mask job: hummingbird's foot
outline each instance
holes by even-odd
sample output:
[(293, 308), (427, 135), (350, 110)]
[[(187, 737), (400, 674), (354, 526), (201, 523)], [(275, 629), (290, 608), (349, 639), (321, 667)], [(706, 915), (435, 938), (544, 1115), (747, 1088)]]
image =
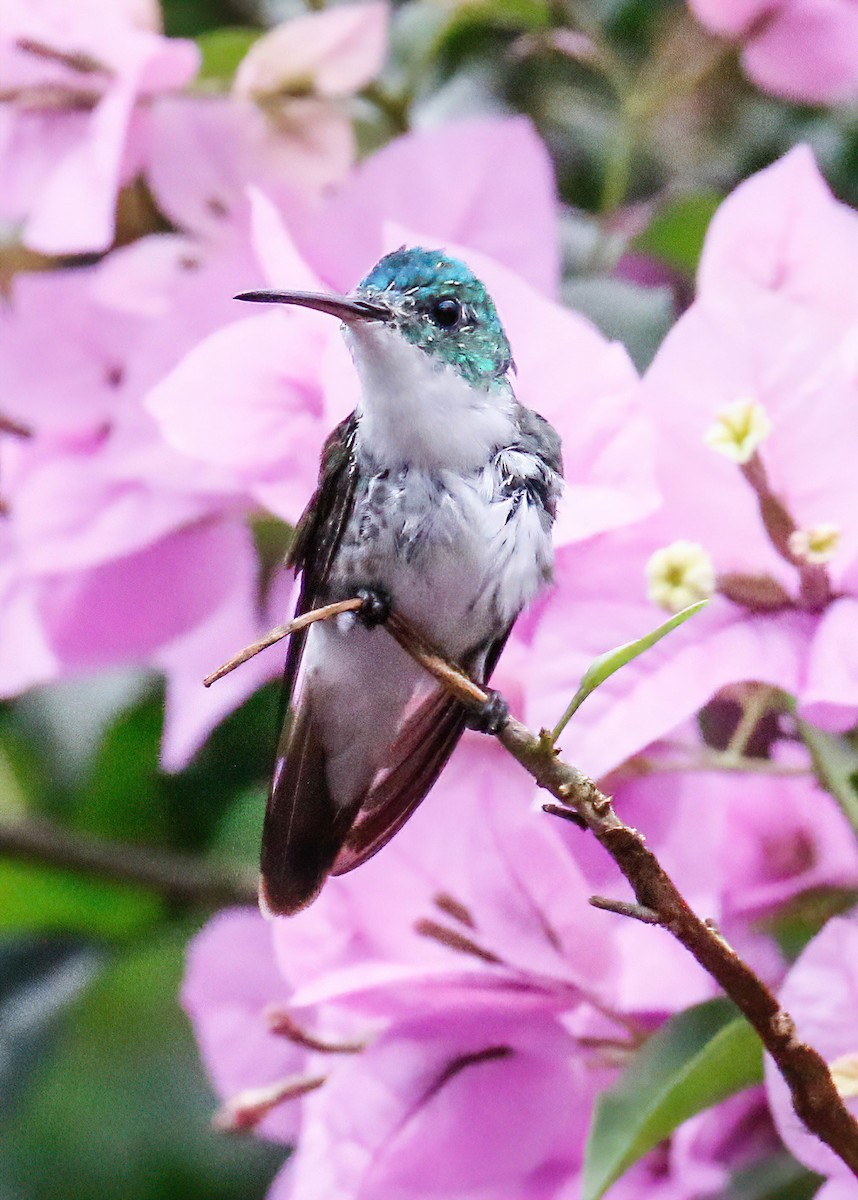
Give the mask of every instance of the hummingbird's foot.
[(392, 601), (390, 595), (384, 590), (372, 587), (357, 589), (356, 595), (362, 602), (361, 606), (356, 612), (357, 619), (368, 629), (372, 629), (387, 622), (392, 610)]
[(487, 693), (487, 698), (481, 705), (469, 708), (465, 720), (466, 727), (473, 730), (494, 736), (498, 735), (505, 727), (509, 719), (509, 705), (503, 696), (498, 692), (491, 689), (484, 689)]

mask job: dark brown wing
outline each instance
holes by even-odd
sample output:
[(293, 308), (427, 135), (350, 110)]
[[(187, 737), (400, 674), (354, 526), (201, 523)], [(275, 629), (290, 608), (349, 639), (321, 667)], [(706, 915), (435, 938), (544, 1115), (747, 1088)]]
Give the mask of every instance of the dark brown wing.
[[(262, 833), (260, 901), (272, 913), (291, 913), (306, 905), (318, 892), (346, 834), (354, 812), (338, 810), (328, 788), (323, 749), (308, 705), (299, 708), (290, 719), (289, 711), (309, 631), (303, 630), (290, 639), (284, 672), (280, 736)], [(333, 431), (323, 449), (319, 483), (298, 525), (286, 564), (303, 574), (296, 616), (315, 607), (328, 579), (332, 562), (354, 504), (356, 472), (353, 450), (357, 421), (354, 412)]]
[[(361, 865), (381, 849), (402, 827), (431, 789), (456, 746), (464, 730), (466, 712), (463, 706), (443, 690), (439, 689), (432, 692), (407, 720), (391, 749), (389, 770), (366, 796), (337, 856), (331, 874), (341, 875)], [(483, 653), (473, 655), (471, 661), (476, 664), (483, 660), (479, 675), (482, 682), (489, 682), (512, 626)]]

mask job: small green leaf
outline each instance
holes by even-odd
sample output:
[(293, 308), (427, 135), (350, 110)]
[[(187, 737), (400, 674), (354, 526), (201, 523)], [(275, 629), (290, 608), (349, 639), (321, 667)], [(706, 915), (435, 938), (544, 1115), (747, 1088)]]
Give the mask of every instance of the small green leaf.
[(730, 1002), (719, 999), (695, 1006), (673, 1017), (645, 1044), (615, 1085), (602, 1094), (596, 1105), (585, 1152), (582, 1200), (597, 1200), (633, 1164), (691, 1117), (762, 1080), (762, 1047), (755, 1033)]
[(612, 649), (595, 659), (585, 673), (572, 700), (552, 732), (552, 743), (555, 743), (574, 714), (588, 696), (618, 670), (648, 650), (664, 637), (702, 609), (709, 601), (701, 600), (682, 610), (651, 632), (636, 640)]
[(237, 26), (220, 28), (208, 31), (197, 36), (196, 41), (202, 55), (199, 79), (230, 84), (241, 62), (251, 47), (263, 34), (263, 30)]
[(723, 197), (714, 192), (700, 192), (679, 197), (670, 202), (656, 214), (649, 226), (634, 242), (634, 249), (653, 256), (670, 266), (691, 275), (696, 271), (708, 226)]
[(834, 796), (854, 831), (858, 834), (858, 747), (852, 735), (840, 736), (826, 733), (799, 719), (798, 726), (800, 734), (811, 755), (815, 771), (822, 786)]

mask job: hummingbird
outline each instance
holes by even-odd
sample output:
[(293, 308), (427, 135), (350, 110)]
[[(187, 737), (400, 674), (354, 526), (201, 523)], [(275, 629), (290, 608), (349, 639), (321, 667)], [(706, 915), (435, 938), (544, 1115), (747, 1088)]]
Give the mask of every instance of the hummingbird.
[(482, 684), (487, 684), (517, 616), (551, 579), (553, 556), (551, 533), (563, 480), (560, 437), (544, 418), (517, 401), (510, 377), (516, 371), (509, 343), (489, 291), (464, 263), (440, 250), (403, 247), (383, 257), (348, 296), (272, 290), (244, 292), (236, 299), (302, 306), (340, 319), (362, 390), (356, 409), (330, 434), (322, 453), (318, 485), (299, 522), (286, 562), (301, 578), (296, 615), (322, 605), (358, 596), (364, 601), (358, 612), (315, 624), (291, 637), (284, 672), (284, 715), (262, 833), (260, 905), (267, 915), (292, 914), (313, 901), (329, 875), (341, 875), (365, 862), (390, 840), (429, 792), (467, 726), (497, 734), (509, 717), (504, 701), (490, 689), (483, 710), (472, 713), (430, 678), (382, 627), (392, 605), (435, 648)]

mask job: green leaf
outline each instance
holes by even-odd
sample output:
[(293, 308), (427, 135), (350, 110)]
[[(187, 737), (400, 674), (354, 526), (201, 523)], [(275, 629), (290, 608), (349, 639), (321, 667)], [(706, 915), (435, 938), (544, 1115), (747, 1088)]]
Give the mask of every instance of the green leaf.
[(657, 258), (666, 264), (690, 275), (695, 273), (699, 262), (706, 232), (713, 216), (723, 197), (714, 192), (707, 191), (681, 196), (670, 202), (658, 212), (649, 226), (634, 242), (635, 249)]
[(700, 1004), (672, 1018), (646, 1043), (617, 1082), (598, 1098), (587, 1142), (583, 1175), (582, 1200), (597, 1200), (633, 1164), (689, 1118), (762, 1080), (762, 1047), (755, 1033), (730, 1002), (720, 999)]
[(800, 734), (811, 755), (813, 765), (820, 783), (835, 797), (852, 828), (858, 836), (858, 746), (853, 735), (840, 736), (826, 733), (799, 719), (798, 726)]
[(546, 28), (550, 21), (550, 9), (547, 0), (468, 0), (468, 2), (457, 6), (455, 13), (455, 21), (464, 24), (473, 22), (481, 24), (483, 23), (514, 31), (525, 30), (536, 30)]
[(234, 22), (236, 18), (236, 7), (231, 0), (164, 0), (161, 4), (165, 34), (170, 37), (194, 37), (205, 31)]
[(618, 670), (638, 657), (687, 620), (704, 608), (708, 600), (700, 600), (677, 613), (653, 631), (636, 640), (610, 650), (595, 659), (585, 673), (573, 698), (551, 735), (552, 743), (556, 741), (574, 714), (588, 696)]
[(840, 915), (849, 911), (858, 903), (858, 889), (828, 887), (808, 890), (800, 893), (769, 917), (757, 922), (757, 929), (776, 940), (781, 952), (788, 961), (794, 962), (807, 945), (833, 916)]
[(251, 47), (263, 34), (262, 30), (238, 26), (229, 26), (208, 31), (201, 34), (195, 39), (202, 55), (199, 79), (230, 84), (239, 65)]

